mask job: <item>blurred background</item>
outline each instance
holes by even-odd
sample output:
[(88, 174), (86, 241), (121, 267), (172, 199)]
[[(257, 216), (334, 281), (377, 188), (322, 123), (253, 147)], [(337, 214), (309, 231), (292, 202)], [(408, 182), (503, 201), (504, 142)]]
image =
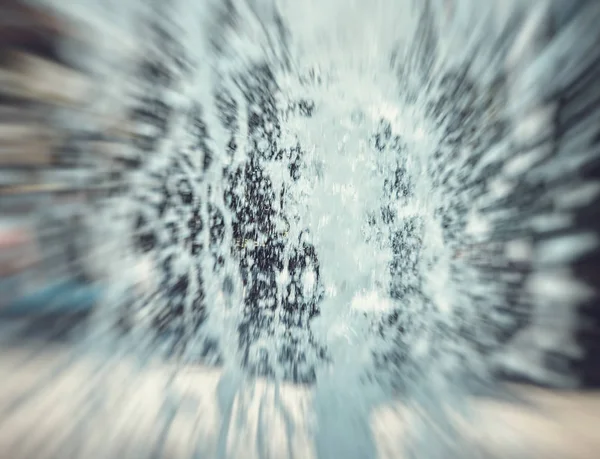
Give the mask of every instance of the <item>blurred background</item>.
[(594, 0), (520, 0), (481, 2), (473, 0), (292, 2), (287, 0), (51, 1), (0, 0), (0, 454), (16, 459), (67, 457), (263, 458), (496, 457), (591, 458), (598, 454), (600, 417), (599, 231), (600, 157), (600, 4)]

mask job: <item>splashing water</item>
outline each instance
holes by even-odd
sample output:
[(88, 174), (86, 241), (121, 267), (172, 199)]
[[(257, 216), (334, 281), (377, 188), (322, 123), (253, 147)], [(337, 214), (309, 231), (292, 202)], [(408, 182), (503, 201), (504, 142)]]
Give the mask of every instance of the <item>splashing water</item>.
[[(128, 163), (123, 191), (99, 203), (88, 215), (94, 264), (110, 288), (87, 325), (85, 336), (55, 358), (77, 387), (58, 384), (54, 398), (78, 394), (63, 410), (74, 426), (46, 453), (76, 456), (338, 458), (476, 456), (482, 446), (457, 425), (478, 421), (469, 401), (483, 393), (500, 396), (499, 379), (509, 376), (556, 387), (577, 387), (582, 377), (558, 363), (582, 358), (584, 351), (576, 340), (578, 307), (595, 294), (572, 265), (597, 249), (597, 228), (581, 221), (600, 189), (585, 173), (598, 159), (598, 91), (590, 81), (597, 73), (600, 6), (585, 1), (571, 11), (559, 2), (395, 1), (205, 1), (130, 2), (94, 7), (96, 21), (121, 33), (118, 53), (104, 42), (98, 44), (98, 72), (108, 90), (100, 105), (110, 113), (131, 113), (134, 135), (122, 153)], [(88, 17), (91, 4), (69, 12)], [(32, 443), (16, 457), (28, 457)], [(104, 444), (99, 429), (112, 438)]]

